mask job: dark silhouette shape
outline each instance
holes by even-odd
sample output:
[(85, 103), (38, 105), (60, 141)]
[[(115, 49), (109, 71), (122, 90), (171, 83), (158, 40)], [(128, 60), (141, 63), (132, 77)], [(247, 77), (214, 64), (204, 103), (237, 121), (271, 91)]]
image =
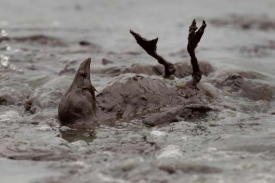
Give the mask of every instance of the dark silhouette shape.
[(75, 75), (75, 77), (70, 87), (65, 93), (62, 98), (58, 108), (58, 113), (60, 121), (62, 125), (66, 124), (72, 124), (76, 122), (85, 124), (89, 124), (93, 123), (95, 115), (96, 109), (95, 89), (91, 83), (90, 78), (90, 65), (92, 59), (88, 58), (81, 64)]
[(133, 32), (135, 31), (130, 30), (130, 33), (133, 35), (137, 42), (148, 54), (149, 55), (156, 59), (157, 59), (160, 64), (164, 65), (165, 69), (164, 76), (164, 78), (168, 78), (175, 73), (175, 68), (173, 64), (167, 61), (156, 52), (157, 46), (158, 38), (156, 38), (152, 40), (148, 40), (142, 37), (141, 36), (140, 34)]
[(189, 32), (188, 41), (187, 50), (191, 58), (191, 62), (193, 70), (192, 76), (193, 80), (192, 82), (195, 86), (200, 81), (202, 76), (197, 59), (195, 54), (195, 50), (204, 32), (205, 27), (206, 29), (206, 24), (204, 20), (203, 21), (202, 25), (199, 29), (200, 30), (196, 31), (197, 29), (196, 22), (194, 19), (190, 27), (189, 28)]

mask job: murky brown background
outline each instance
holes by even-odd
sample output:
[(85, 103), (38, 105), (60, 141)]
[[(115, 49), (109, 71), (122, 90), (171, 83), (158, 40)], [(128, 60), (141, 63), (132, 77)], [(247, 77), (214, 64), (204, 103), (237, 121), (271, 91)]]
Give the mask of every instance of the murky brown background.
[[(79, 1), (67, 0), (24, 0), (16, 1), (0, 0), (0, 179), (0, 183), (35, 182), (61, 182), (128, 183), (132, 182), (145, 183), (149, 182), (162, 183), (188, 182), (197, 183), (239, 183), (248, 182), (252, 183), (275, 182), (275, 126), (274, 122), (275, 36), (275, 0), (269, 0), (216, 0), (198, 1), (176, 0), (170, 1), (160, 0), (156, 1), (112, 0), (83, 0)], [(140, 120), (120, 121), (111, 126), (102, 126), (94, 131), (77, 130), (59, 127), (57, 119), (57, 106), (62, 95), (72, 80), (75, 71), (81, 62), (88, 57), (92, 57), (91, 72), (91, 81), (100, 93), (109, 81), (134, 64), (157, 64), (136, 44), (128, 29), (134, 30), (149, 38), (159, 37), (158, 51), (171, 62), (190, 62), (186, 50), (188, 27), (195, 17), (199, 25), (204, 18), (208, 24), (204, 36), (196, 51), (199, 61), (209, 62), (216, 70), (202, 79), (202, 85), (212, 91), (223, 105), (228, 107), (209, 121), (185, 121), (157, 127), (149, 128), (141, 124)], [(233, 92), (226, 86), (218, 89), (214, 83), (235, 72), (244, 77), (249, 89), (243, 88), (244, 92)], [(25, 101), (32, 97), (36, 99), (35, 106), (30, 113), (24, 110)], [(113, 62), (107, 65), (102, 64), (103, 57)]]

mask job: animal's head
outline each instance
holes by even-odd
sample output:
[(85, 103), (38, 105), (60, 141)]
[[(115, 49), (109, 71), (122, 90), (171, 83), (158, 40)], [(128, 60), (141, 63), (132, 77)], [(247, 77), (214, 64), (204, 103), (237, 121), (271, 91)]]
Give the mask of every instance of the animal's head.
[(71, 89), (76, 88), (80, 88), (89, 90), (94, 93), (95, 89), (91, 83), (90, 76), (90, 68), (91, 58), (89, 58), (82, 62), (77, 71), (75, 75), (74, 81), (73, 82), (70, 88)]
[(59, 105), (58, 112), (60, 121), (62, 125), (83, 125), (84, 122), (88, 124), (96, 124), (92, 119), (95, 114), (96, 110), (96, 106), (95, 89), (92, 84), (90, 78), (90, 67), (91, 59), (89, 58), (81, 63), (76, 73), (73, 81), (70, 87), (67, 91), (63, 96)]

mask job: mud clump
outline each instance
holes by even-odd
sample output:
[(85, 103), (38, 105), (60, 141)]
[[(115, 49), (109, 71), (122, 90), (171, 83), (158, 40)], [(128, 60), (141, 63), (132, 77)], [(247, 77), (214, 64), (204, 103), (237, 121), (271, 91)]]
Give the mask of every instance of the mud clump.
[(152, 126), (167, 124), (175, 122), (193, 120), (199, 120), (203, 119), (207, 117), (207, 112), (212, 111), (213, 111), (213, 109), (209, 107), (202, 104), (193, 105), (190, 105), (174, 107), (169, 108), (164, 111), (160, 112), (156, 114), (152, 114), (148, 116), (143, 120), (143, 124), (153, 127)]
[(5, 42), (10, 42), (23, 43), (36, 44), (50, 46), (63, 47), (68, 45), (65, 42), (59, 38), (43, 35), (31, 35), (31, 36), (13, 37), (2, 37), (0, 38), (0, 42), (7, 41)]
[[(216, 87), (233, 94), (234, 95), (241, 97), (247, 98), (254, 101), (259, 101), (263, 100), (267, 101), (271, 101), (273, 97), (274, 93), (274, 89), (269, 85), (253, 79), (249, 79), (242, 76), (241, 75), (232, 73), (228, 76), (226, 76), (223, 78), (219, 80), (217, 80), (213, 83)], [(244, 76), (250, 76), (245, 73), (244, 72)]]

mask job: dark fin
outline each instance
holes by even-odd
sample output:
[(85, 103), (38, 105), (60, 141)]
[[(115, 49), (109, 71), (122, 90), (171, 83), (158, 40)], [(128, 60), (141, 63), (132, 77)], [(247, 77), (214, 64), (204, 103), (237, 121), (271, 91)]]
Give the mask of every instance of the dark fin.
[(148, 40), (145, 38), (144, 38), (139, 34), (131, 30), (130, 31), (130, 32), (134, 37), (139, 45), (147, 52), (147, 54), (157, 59), (160, 64), (164, 65), (165, 68), (163, 76), (164, 78), (168, 78), (175, 73), (175, 68), (173, 64), (167, 61), (157, 53), (157, 46), (158, 38), (152, 39), (153, 40)]
[(194, 19), (189, 28), (189, 32), (187, 49), (189, 54), (190, 54), (193, 71), (192, 75), (193, 81), (192, 83), (195, 85), (200, 82), (202, 76), (197, 59), (195, 54), (195, 50), (203, 35), (206, 27), (207, 26), (205, 21), (203, 19), (203, 22), (200, 28), (198, 29), (196, 25), (196, 21)]
[(199, 28), (197, 28), (195, 19), (194, 18), (193, 22), (192, 22), (190, 27), (189, 28), (189, 32), (188, 41), (192, 40), (195, 36), (196, 34), (196, 30)]
[(130, 31), (130, 32), (134, 37), (139, 45), (150, 55), (152, 56), (157, 53), (156, 52), (158, 39), (159, 38), (151, 39), (153, 40), (148, 40), (142, 37), (141, 36), (141, 35), (131, 30)]
[(196, 21), (194, 19), (190, 27), (189, 28), (188, 44), (187, 48), (189, 53), (189, 51), (194, 51), (200, 41), (202, 36), (203, 36), (204, 32), (204, 31), (206, 27), (207, 26), (205, 21), (203, 19), (203, 22), (201, 26), (197, 32), (196, 30), (198, 29), (196, 25)]

